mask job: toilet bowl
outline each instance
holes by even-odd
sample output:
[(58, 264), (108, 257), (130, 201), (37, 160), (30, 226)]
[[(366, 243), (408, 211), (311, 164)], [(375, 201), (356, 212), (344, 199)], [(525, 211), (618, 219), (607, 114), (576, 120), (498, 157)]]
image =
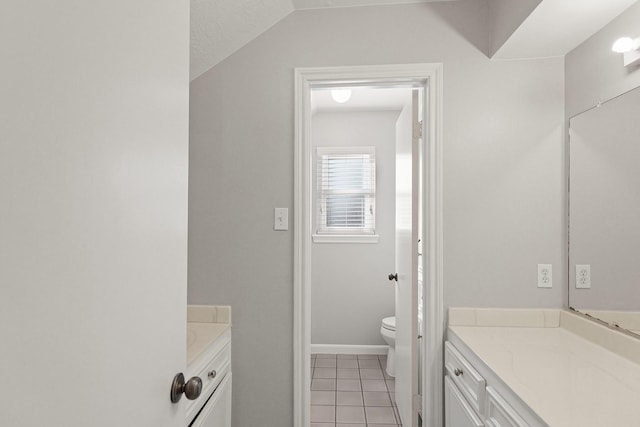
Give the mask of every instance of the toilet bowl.
[(396, 320), (395, 316), (382, 319), (382, 322), (380, 332), (384, 340), (389, 346), (387, 357), (386, 371), (389, 376), (395, 377), (395, 352)]

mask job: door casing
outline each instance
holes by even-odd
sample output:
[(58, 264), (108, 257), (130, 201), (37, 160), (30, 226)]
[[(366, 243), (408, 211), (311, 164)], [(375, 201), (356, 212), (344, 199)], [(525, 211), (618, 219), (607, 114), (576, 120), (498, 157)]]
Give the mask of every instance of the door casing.
[(441, 63), (414, 64), (307, 68), (295, 68), (294, 200), (294, 395), (294, 427), (306, 427), (310, 426), (310, 409), (311, 265), (311, 196), (311, 120), (310, 95), (312, 87), (348, 85), (380, 85), (418, 84), (423, 86), (426, 100), (421, 119), (425, 125), (423, 161), (424, 178), (422, 198), (425, 204), (423, 211), (423, 237), (424, 304), (423, 311), (424, 335), (421, 341), (422, 401), (423, 427), (438, 427), (442, 425), (443, 415), (443, 350), (444, 324), (443, 279), (442, 131), (443, 91), (443, 67)]

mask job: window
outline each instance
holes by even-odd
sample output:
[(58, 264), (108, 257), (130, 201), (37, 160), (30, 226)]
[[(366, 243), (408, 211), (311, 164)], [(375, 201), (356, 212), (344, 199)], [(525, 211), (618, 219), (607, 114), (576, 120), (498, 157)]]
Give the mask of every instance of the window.
[[(336, 241), (336, 236), (355, 236), (362, 239), (346, 239), (353, 242), (378, 238), (375, 234), (375, 147), (319, 147), (316, 154), (317, 162), (317, 198), (316, 233), (313, 241)], [(337, 240), (346, 240), (339, 237)]]

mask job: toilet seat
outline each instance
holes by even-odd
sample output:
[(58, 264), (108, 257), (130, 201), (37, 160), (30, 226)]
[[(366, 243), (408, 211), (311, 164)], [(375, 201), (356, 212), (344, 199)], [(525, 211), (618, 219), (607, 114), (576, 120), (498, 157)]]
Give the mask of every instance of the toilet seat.
[(383, 328), (391, 331), (395, 331), (396, 329), (396, 318), (397, 317), (393, 316), (391, 317), (383, 318), (382, 320), (382, 324)]

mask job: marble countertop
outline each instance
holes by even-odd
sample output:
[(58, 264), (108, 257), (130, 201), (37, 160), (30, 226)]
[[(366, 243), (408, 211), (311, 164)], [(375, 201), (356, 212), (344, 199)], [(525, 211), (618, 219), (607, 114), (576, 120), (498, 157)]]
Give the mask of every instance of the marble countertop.
[(640, 426), (640, 365), (564, 327), (562, 317), (573, 314), (561, 314), (558, 326), (538, 325), (533, 327), (499, 326), (479, 326), (449, 325), (449, 332), (454, 334), (477, 356), (550, 427), (567, 427)]
[(187, 363), (188, 365), (195, 361), (203, 352), (206, 349), (229, 329), (231, 325), (231, 316), (230, 307), (226, 306), (188, 306), (187, 315)]

